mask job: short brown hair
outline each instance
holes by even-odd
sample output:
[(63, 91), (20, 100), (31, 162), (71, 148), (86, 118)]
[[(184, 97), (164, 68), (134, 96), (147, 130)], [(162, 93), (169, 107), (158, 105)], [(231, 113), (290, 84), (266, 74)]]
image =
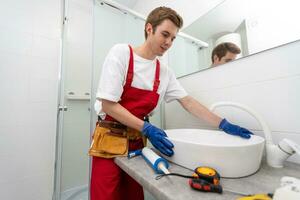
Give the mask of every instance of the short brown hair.
[(179, 29), (181, 28), (183, 24), (183, 20), (181, 16), (174, 10), (170, 8), (161, 6), (163, 7), (158, 7), (151, 11), (146, 20), (145, 25), (145, 31), (144, 29), (145, 38), (147, 39), (146, 25), (149, 23), (152, 25), (153, 29), (154, 33), (155, 31), (157, 26), (161, 24), (165, 19), (168, 19), (172, 21)]
[(239, 47), (233, 43), (229, 42), (226, 42), (222, 43), (218, 45), (213, 49), (211, 57), (212, 62), (214, 62), (214, 55), (218, 55), (216, 56), (220, 59), (225, 56), (228, 51), (234, 54), (238, 54), (242, 52), (241, 51)]

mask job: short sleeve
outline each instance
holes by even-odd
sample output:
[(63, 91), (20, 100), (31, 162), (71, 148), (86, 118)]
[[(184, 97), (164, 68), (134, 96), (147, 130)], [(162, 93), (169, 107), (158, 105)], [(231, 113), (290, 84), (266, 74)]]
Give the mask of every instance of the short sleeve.
[(109, 100), (114, 102), (118, 102), (120, 99), (121, 95), (123, 91), (123, 87), (125, 78), (126, 71), (128, 63), (127, 62), (128, 58), (129, 50), (128, 46), (123, 44), (119, 44), (112, 47), (112, 48), (109, 52), (103, 63), (101, 75), (96, 96), (97, 99), (104, 99)]
[(164, 98), (164, 99), (166, 102), (170, 102), (174, 100), (180, 99), (188, 95), (187, 93), (176, 78), (174, 73), (169, 67), (168, 69), (168, 73), (169, 81), (167, 86), (166, 91)]

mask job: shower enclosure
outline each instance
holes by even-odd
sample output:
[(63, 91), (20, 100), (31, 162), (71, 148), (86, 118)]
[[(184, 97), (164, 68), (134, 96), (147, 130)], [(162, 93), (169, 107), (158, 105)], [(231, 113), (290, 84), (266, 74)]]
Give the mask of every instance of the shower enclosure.
[(97, 117), (93, 111), (93, 104), (95, 100), (95, 95), (101, 71), (101, 65), (107, 53), (112, 46), (117, 43), (128, 43), (135, 45), (142, 43), (144, 39), (143, 31), (144, 21), (121, 10), (112, 7), (100, 1), (93, 2), (89, 5), (70, 0), (65, 2), (65, 13), (62, 46), (62, 63), (60, 87), (60, 96), (59, 105), (56, 156), (55, 189), (53, 197), (54, 200), (88, 200), (88, 191), (90, 162), (88, 154), (88, 150), (92, 131)]
[[(58, 122), (56, 148), (55, 186), (53, 200), (88, 200), (89, 196), (88, 190), (90, 167), (90, 160), (88, 154), (91, 136), (97, 118), (93, 108), (95, 100), (95, 96), (101, 71), (101, 66), (109, 50), (114, 44), (121, 43), (127, 43), (133, 46), (142, 44), (144, 40), (144, 27), (145, 19), (138, 14), (114, 2), (108, 1), (88, 1), (64, 0), (64, 20), (62, 42), (62, 50), (59, 104), (57, 118)], [(183, 67), (192, 61), (193, 66), (197, 66), (197, 56), (198, 46), (189, 39), (179, 36), (174, 43), (175, 48), (171, 49), (161, 60), (165, 64), (171, 63), (177, 76), (184, 75), (189, 72)], [(162, 127), (161, 117), (161, 109), (158, 108), (155, 115), (151, 117), (151, 122), (157, 126)], [(182, 60), (177, 57), (183, 53), (186, 56)], [(195, 68), (190, 68), (189, 73), (195, 70)], [(151, 199), (148, 194), (147, 199)]]
[(83, 7), (79, 2), (64, 0), (64, 11), (62, 43), (62, 51), (60, 85), (60, 95), (58, 113), (58, 122), (56, 146), (55, 182), (53, 200), (62, 200), (79, 199), (83, 200), (88, 199), (89, 161), (87, 151), (90, 141), (90, 104), (92, 60), (92, 13), (89, 12), (93, 10), (88, 4)]

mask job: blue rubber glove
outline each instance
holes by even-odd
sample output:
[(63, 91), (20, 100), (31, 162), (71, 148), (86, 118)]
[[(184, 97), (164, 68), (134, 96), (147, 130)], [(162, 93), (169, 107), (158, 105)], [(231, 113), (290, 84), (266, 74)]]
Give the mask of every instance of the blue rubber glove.
[(243, 138), (249, 139), (253, 133), (246, 129), (237, 125), (232, 124), (230, 123), (224, 118), (221, 122), (219, 126), (220, 129), (229, 134), (239, 136)]
[(173, 143), (166, 138), (167, 136), (165, 132), (161, 129), (158, 128), (147, 122), (144, 122), (142, 133), (149, 139), (153, 146), (157, 149), (162, 153), (168, 156), (172, 156), (174, 153), (172, 149), (174, 147)]

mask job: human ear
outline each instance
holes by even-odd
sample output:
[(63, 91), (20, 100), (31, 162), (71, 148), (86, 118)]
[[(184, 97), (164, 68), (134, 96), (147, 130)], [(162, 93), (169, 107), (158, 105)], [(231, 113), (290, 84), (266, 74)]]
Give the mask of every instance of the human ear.
[(217, 55), (214, 55), (213, 58), (214, 63), (215, 62), (220, 61), (220, 60)]
[(146, 30), (148, 36), (153, 30), (153, 28), (151, 24), (149, 23), (148, 22), (145, 26), (145, 30)]

